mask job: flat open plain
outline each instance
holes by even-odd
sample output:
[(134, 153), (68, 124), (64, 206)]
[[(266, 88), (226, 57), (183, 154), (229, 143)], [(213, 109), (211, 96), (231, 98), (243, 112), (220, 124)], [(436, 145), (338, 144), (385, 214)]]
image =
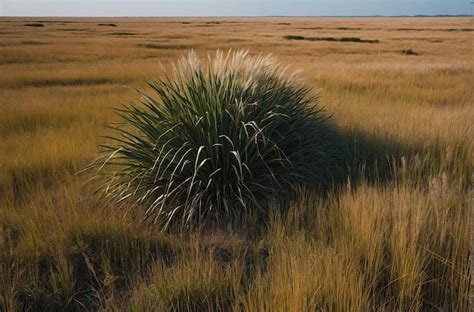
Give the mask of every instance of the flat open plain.
[[(48, 310), (123, 310), (147, 310), (151, 309), (200, 310), (298, 311), (324, 309), (331, 311), (401, 310), (412, 311), (435, 309), (467, 311), (469, 291), (469, 223), (472, 192), (474, 101), (472, 43), (474, 27), (471, 18), (143, 18), (0, 18), (0, 310), (23, 310), (32, 307)], [(347, 176), (342, 189), (322, 199), (306, 189), (292, 206), (289, 215), (272, 214), (265, 226), (237, 231), (222, 229), (204, 233), (165, 234), (131, 215), (123, 216), (101, 206), (86, 184), (88, 174), (74, 175), (97, 157), (97, 145), (104, 142), (107, 129), (102, 126), (117, 120), (111, 109), (136, 99), (135, 88), (146, 91), (146, 81), (161, 77), (172, 62), (192, 49), (203, 56), (218, 49), (248, 49), (251, 54), (272, 53), (292, 71), (302, 69), (307, 84), (319, 91), (321, 105), (332, 114), (346, 141)]]

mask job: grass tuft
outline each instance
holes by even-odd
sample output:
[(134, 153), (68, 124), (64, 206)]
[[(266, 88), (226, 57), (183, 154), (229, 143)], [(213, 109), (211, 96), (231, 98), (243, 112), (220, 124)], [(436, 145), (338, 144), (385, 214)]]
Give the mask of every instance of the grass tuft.
[(403, 51), (402, 49), (402, 54), (405, 55), (414, 55), (414, 56), (418, 55), (418, 53), (411, 49), (404, 49)]
[(305, 40), (307, 39), (303, 36), (291, 35), (286, 35), (285, 34), (284, 39), (291, 40)]
[(129, 200), (144, 208), (144, 215), (156, 222), (177, 223), (188, 226), (208, 224), (213, 221), (237, 217), (256, 209), (266, 215), (265, 202), (272, 196), (288, 198), (293, 187), (299, 184), (306, 183), (319, 187), (328, 187), (338, 167), (339, 141), (330, 118), (318, 105), (317, 99), (296, 75), (287, 76), (285, 69), (271, 56), (250, 56), (247, 52), (239, 51), (225, 55), (221, 51), (209, 58), (209, 64), (205, 66), (200, 65), (200, 59), (193, 53), (175, 65), (173, 75), (149, 84), (155, 95), (141, 94), (141, 105), (133, 104), (117, 111), (123, 122), (118, 126), (113, 127), (112, 144), (103, 146), (102, 156), (92, 166), (99, 167), (99, 176), (103, 178), (103, 188), (110, 197), (118, 202)]

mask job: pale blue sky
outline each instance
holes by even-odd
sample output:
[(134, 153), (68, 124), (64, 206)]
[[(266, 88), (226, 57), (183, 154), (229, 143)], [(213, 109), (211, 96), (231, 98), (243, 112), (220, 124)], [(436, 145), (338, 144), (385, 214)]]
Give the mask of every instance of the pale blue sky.
[(84, 1), (70, 0), (0, 0), (0, 16), (7, 16), (271, 16), (357, 16), (380, 15), (432, 15), (447, 14), (451, 15), (464, 14), (471, 14), (471, 0), (342, 0), (286, 0), (252, 0), (157, 0), (153, 1), (113, 0)]

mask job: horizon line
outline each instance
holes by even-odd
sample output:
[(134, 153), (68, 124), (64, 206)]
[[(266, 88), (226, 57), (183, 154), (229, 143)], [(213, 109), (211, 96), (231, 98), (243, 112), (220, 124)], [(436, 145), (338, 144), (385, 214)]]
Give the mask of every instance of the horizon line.
[(355, 17), (367, 18), (374, 17), (384, 17), (388, 18), (397, 17), (473, 17), (473, 14), (435, 14), (431, 15), (425, 14), (416, 14), (414, 15), (198, 15), (194, 16), (188, 15), (179, 15), (173, 16), (169, 15), (161, 16), (157, 15), (153, 16), (137, 15), (117, 15), (113, 16), (101, 15), (94, 16), (94, 15), (26, 15), (20, 15), (0, 16), (0, 18), (34, 18), (38, 17), (57, 18), (310, 18), (319, 17), (323, 18), (344, 17), (352, 18)]

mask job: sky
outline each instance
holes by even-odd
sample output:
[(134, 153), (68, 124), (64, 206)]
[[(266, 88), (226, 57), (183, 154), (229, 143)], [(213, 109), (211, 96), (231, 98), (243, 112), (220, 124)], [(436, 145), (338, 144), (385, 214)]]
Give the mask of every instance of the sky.
[(0, 16), (361, 16), (382, 15), (386, 16), (401, 15), (449, 15), (472, 14), (471, 0), (334, 0), (253, 0), (146, 0), (100, 0), (96, 1), (88, 0), (84, 1), (70, 0), (0, 0)]

